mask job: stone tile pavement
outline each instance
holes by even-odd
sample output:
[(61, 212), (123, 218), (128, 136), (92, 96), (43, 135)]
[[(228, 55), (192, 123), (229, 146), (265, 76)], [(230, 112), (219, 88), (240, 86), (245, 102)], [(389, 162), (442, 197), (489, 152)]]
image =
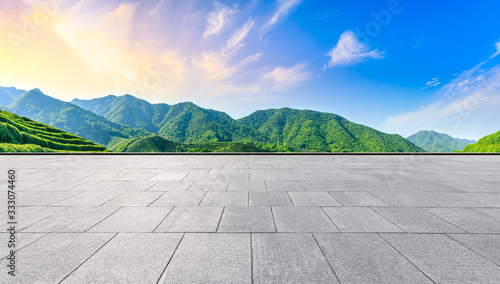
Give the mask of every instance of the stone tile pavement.
[[(20, 156), (4, 155), (0, 157), (0, 209), (2, 229), (0, 235), (1, 283), (500, 283), (500, 156), (428, 155), (135, 155), (131, 156), (103, 155)], [(16, 169), (17, 234), (16, 239), (16, 278), (7, 274), (8, 241), (10, 236), (7, 232), (7, 169)]]

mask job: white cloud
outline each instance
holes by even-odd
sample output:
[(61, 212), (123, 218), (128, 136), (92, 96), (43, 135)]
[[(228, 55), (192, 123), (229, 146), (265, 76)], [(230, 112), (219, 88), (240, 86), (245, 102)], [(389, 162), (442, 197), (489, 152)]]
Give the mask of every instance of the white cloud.
[(264, 25), (264, 29), (269, 29), (277, 24), (281, 19), (285, 17), (297, 6), (303, 1), (301, 0), (278, 0), (279, 3), (278, 8), (273, 15), (269, 21)]
[(300, 63), (288, 68), (284, 67), (276, 67), (273, 71), (269, 72), (263, 76), (263, 80), (269, 82), (269, 89), (278, 90), (282, 91), (294, 87), (298, 86), (311, 77), (311, 73), (306, 70), (307, 64), (303, 63)]
[(500, 112), (498, 112), (500, 105), (500, 65), (489, 69), (479, 69), (476, 67), (469, 71), (465, 72), (443, 87), (436, 94), (438, 100), (414, 110), (387, 118), (382, 129), (387, 132), (395, 132), (407, 136), (423, 129), (434, 130), (439, 132), (446, 133), (454, 137), (460, 137), (472, 139), (478, 139), (485, 135), (493, 133), (499, 130), (498, 122), (500, 119)]
[(249, 20), (242, 28), (238, 29), (228, 41), (226, 45), (226, 47), (224, 51), (227, 53), (234, 53), (239, 50), (242, 46), (243, 45), (242, 41), (246, 38), (249, 32), (254, 26), (255, 22), (253, 20)]
[(369, 46), (359, 40), (354, 32), (348, 30), (341, 35), (339, 40), (337, 44), (327, 55), (331, 57), (327, 67), (332, 67), (338, 65), (352, 65), (363, 61), (370, 58), (373, 59), (379, 59), (384, 58), (383, 53), (377, 50), (370, 50)]
[(422, 88), (420, 89), (426, 89), (431, 87), (435, 87), (439, 85), (440, 85), (440, 83), (439, 78), (435, 77), (437, 78), (433, 78), (425, 84), (426, 85)]
[(237, 11), (237, 9), (225, 6), (218, 2), (215, 2), (216, 10), (208, 14), (207, 21), (208, 27), (204, 33), (202, 37), (206, 38), (219, 33), (223, 30), (225, 26), (231, 25), (230, 19), (231, 15), (235, 14)]
[(500, 54), (500, 41), (496, 43), (495, 46), (497, 50), (496, 52), (491, 58), (495, 57)]

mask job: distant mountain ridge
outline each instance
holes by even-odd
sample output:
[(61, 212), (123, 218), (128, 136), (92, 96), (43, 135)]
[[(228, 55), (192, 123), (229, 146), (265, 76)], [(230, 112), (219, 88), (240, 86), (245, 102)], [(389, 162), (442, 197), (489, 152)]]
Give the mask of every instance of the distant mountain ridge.
[(27, 91), (24, 90), (16, 89), (17, 88), (11, 87), (0, 87), (0, 106), (6, 106), (12, 103), (23, 94)]
[(152, 104), (146, 101), (130, 95), (118, 96), (109, 95), (105, 97), (88, 100), (82, 100), (74, 99), (72, 103), (103, 116), (113, 122), (119, 123), (133, 127), (144, 129), (157, 134), (175, 142), (224, 142), (239, 141), (245, 139), (249, 139), (255, 141), (266, 141), (265, 137), (257, 131), (243, 125), (239, 124), (226, 113), (209, 109), (202, 108), (190, 102), (179, 103), (174, 105), (160, 104)]
[(406, 138), (411, 142), (429, 152), (447, 152), (460, 151), (464, 149), (467, 145), (472, 143), (476, 143), (476, 140), (471, 140), (455, 138), (443, 133), (439, 133), (434, 131), (430, 131), (422, 130)]
[(80, 135), (101, 144), (116, 148), (130, 138), (147, 136), (153, 133), (176, 143), (239, 142), (269, 149), (287, 149), (291, 147), (293, 151), (371, 152), (420, 152), (425, 151), (399, 135), (385, 133), (363, 125), (354, 123), (336, 114), (286, 108), (257, 111), (246, 117), (236, 120), (223, 112), (202, 108), (190, 102), (179, 103), (174, 105), (162, 104), (153, 104), (130, 95), (118, 96), (111, 95), (89, 100), (74, 99), (70, 104), (45, 95), (37, 88), (23, 95), (5, 109)]
[(493, 134), (489, 135), (488, 135), (478, 140), (477, 143), (468, 145), (464, 148), (463, 152), (490, 152), (488, 153), (496, 152), (496, 153), (500, 152), (500, 131)]
[(286, 108), (279, 109), (270, 109), (257, 111), (246, 117), (237, 120), (239, 123), (256, 129), (272, 141), (277, 141), (281, 143), (300, 148), (306, 148), (336, 152), (422, 152), (423, 150), (399, 135), (395, 134), (387, 134), (363, 125), (354, 123), (338, 115), (309, 110), (301, 110)]
[(86, 139), (91, 140), (103, 145), (107, 145), (114, 137), (129, 138), (148, 135), (147, 130), (136, 129), (116, 123), (111, 122), (103, 117), (89, 111), (83, 109), (73, 104), (53, 98), (44, 94), (38, 89), (34, 89), (25, 93), (21, 96), (12, 104), (4, 108), (5, 110), (55, 127), (83, 137)]

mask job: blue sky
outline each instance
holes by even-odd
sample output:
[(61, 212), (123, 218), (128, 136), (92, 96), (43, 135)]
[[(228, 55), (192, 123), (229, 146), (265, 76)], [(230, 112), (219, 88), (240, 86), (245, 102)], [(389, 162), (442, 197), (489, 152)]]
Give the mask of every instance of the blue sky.
[[(259, 109), (289, 107), (336, 113), (354, 122), (364, 124), (386, 132), (407, 136), (422, 129), (444, 132), (456, 137), (476, 139), (499, 130), (500, 106), (500, 26), (497, 21), (500, 2), (392, 0), (376, 1), (317, 1), (313, 0), (243, 1), (159, 0), (137, 1), (114, 0), (104, 3), (88, 0), (62, 0), (54, 7), (35, 6), (31, 0), (0, 4), (1, 33), (6, 35), (0, 42), (4, 63), (0, 68), (0, 85), (29, 89), (37, 87), (49, 95), (65, 100), (99, 97), (109, 94), (132, 94), (153, 102), (177, 103), (183, 101), (192, 101), (203, 107), (225, 111), (236, 119)], [(48, 22), (39, 25), (34, 35), (23, 35), (25, 15), (37, 24), (35, 15), (46, 12)]]

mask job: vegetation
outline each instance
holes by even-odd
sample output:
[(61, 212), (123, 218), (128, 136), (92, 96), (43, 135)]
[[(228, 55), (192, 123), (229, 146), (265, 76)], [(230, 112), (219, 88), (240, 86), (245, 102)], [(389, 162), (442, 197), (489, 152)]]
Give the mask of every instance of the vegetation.
[(462, 139), (454, 138), (446, 134), (434, 132), (435, 131), (426, 131), (422, 130), (406, 138), (411, 142), (429, 152), (447, 152), (460, 151), (464, 149), (468, 144), (474, 143), (477, 141)]
[(32, 120), (27, 118), (16, 115), (6, 111), (0, 110), (0, 143), (2, 143), (1, 152), (47, 152), (51, 150), (78, 151), (105, 151), (104, 147), (93, 142), (61, 130)]
[(136, 152), (134, 153), (143, 152), (266, 152), (266, 150), (256, 146), (235, 142), (217, 142), (195, 143), (178, 143), (170, 141), (157, 135), (147, 136), (148, 137), (130, 139), (117, 147), (115, 151), (118, 152)]
[(493, 134), (484, 137), (480, 139), (477, 143), (468, 145), (464, 148), (463, 152), (496, 152), (500, 152), (500, 131)]
[(387, 134), (362, 125), (353, 123), (338, 115), (307, 110), (299, 110), (287, 108), (257, 111), (246, 117), (239, 119), (238, 122), (249, 127), (256, 129), (270, 140), (277, 145), (283, 145), (298, 151), (319, 151), (342, 152), (421, 152), (423, 150), (402, 137), (394, 134)]
[(119, 97), (111, 96), (89, 100), (74, 100), (71, 102), (81, 107), (103, 116), (113, 122), (119, 123), (153, 132), (172, 141), (179, 142), (226, 142), (239, 141), (245, 139), (249, 139), (253, 141), (266, 141), (266, 138), (256, 130), (239, 124), (226, 113), (208, 109), (204, 109), (190, 102), (181, 103), (170, 106), (166, 104), (151, 104), (144, 100), (139, 99), (133, 96), (127, 95)]
[(106, 145), (112, 141), (114, 137), (129, 138), (144, 136), (150, 134), (145, 130), (137, 129), (109, 121), (105, 118), (83, 109), (75, 105), (55, 99), (45, 95), (39, 89), (34, 89), (22, 95), (12, 104), (4, 109), (6, 110), (58, 128), (83, 137), (101, 144)]

